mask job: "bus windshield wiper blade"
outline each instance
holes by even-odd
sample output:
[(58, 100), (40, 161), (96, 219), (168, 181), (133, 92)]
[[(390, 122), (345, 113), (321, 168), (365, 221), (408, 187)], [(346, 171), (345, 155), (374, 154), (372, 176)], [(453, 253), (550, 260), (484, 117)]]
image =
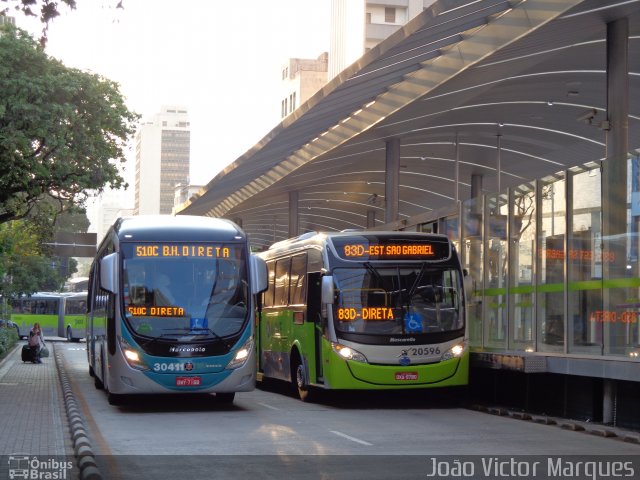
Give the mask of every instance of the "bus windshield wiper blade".
[(191, 333), (194, 335), (212, 335), (216, 339), (222, 341), (228, 349), (231, 347), (225, 338), (224, 338), (211, 329), (204, 327), (199, 327), (195, 328), (181, 328), (173, 329), (171, 330), (187, 333)]
[[(145, 347), (150, 344), (154, 343), (161, 339), (165, 339), (175, 341), (177, 341), (177, 338), (166, 338), (170, 336), (174, 336), (173, 334), (163, 333), (158, 336), (152, 338), (146, 342), (144, 344), (144, 348)], [(176, 330), (174, 329), (166, 329), (170, 331)]]

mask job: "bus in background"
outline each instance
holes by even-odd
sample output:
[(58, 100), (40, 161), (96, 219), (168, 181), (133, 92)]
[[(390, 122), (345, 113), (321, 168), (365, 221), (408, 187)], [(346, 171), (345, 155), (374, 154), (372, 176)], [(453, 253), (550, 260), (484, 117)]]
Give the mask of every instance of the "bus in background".
[(266, 288), (267, 276), (264, 261), (250, 253), (247, 237), (241, 229), (230, 221), (205, 217), (177, 216), (140, 216), (116, 220), (100, 245), (90, 271), (89, 310), (87, 318), (87, 351), (90, 375), (94, 376), (95, 388), (105, 388), (110, 404), (116, 404), (129, 394), (158, 393), (215, 393), (218, 402), (232, 403), (236, 392), (254, 390), (256, 373), (254, 333), (254, 295)]
[(44, 336), (54, 336), (65, 337), (70, 341), (78, 341), (85, 336), (86, 328), (86, 312), (87, 292), (66, 293), (50, 292), (39, 292), (31, 295), (12, 299), (9, 302), (11, 310), (10, 319), (18, 325), (19, 336), (23, 338), (28, 336), (30, 329), (36, 322), (40, 323)]
[(60, 319), (64, 317), (64, 304), (63, 297), (60, 293), (50, 292), (38, 292), (33, 294), (10, 299), (9, 303), (11, 311), (10, 318), (18, 326), (20, 338), (24, 338), (28, 337), (30, 329), (36, 322), (40, 324), (44, 337), (51, 336), (58, 336)]
[(82, 292), (74, 292), (62, 293), (64, 300), (64, 314), (58, 327), (58, 336), (66, 337), (68, 341), (72, 341), (77, 342), (86, 335), (87, 296), (87, 291)]
[(268, 289), (263, 295), (258, 317), (258, 381), (266, 377), (289, 381), (303, 401), (309, 400), (321, 389), (363, 390), (410, 389), (466, 385), (468, 381), (469, 356), (465, 333), (465, 310), (463, 273), (454, 245), (443, 235), (403, 232), (370, 232), (319, 233), (312, 232), (275, 244), (268, 250), (259, 254), (267, 263), (269, 276)]

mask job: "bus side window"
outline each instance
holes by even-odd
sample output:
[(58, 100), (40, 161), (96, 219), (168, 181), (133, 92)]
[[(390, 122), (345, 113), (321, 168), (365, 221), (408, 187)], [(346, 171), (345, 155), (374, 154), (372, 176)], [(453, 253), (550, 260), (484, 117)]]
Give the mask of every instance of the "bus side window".
[(304, 305), (306, 296), (306, 282), (307, 260), (306, 252), (305, 254), (294, 256), (292, 259), (291, 268), (290, 289), (291, 287), (290, 298), (290, 305)]
[(276, 261), (275, 278), (275, 289), (274, 306), (287, 306), (289, 303), (289, 283), (291, 259), (289, 258), (284, 258)]
[(270, 307), (274, 305), (275, 279), (275, 262), (271, 261), (272, 262), (267, 262), (268, 274), (268, 288), (263, 294), (263, 307)]

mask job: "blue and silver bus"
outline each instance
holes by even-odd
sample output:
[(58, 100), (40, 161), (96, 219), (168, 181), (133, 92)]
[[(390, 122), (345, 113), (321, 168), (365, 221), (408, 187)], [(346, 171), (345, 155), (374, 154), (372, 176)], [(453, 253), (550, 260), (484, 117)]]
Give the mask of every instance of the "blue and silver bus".
[(254, 337), (254, 295), (267, 288), (267, 275), (264, 261), (250, 253), (247, 237), (239, 227), (229, 221), (204, 217), (139, 216), (118, 219), (100, 244), (90, 272), (87, 329), (87, 350), (89, 369), (97, 388), (106, 389), (110, 404), (116, 404), (129, 394), (202, 392), (215, 393), (219, 402), (232, 403), (236, 392), (254, 390), (256, 373)]

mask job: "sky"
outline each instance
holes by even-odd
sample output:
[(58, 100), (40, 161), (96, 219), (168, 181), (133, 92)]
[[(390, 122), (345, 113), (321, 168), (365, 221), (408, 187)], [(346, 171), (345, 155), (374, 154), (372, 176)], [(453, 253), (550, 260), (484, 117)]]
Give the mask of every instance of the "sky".
[[(222, 169), (247, 151), (280, 122), (281, 70), (288, 58), (316, 58), (329, 48), (329, 0), (124, 0), (124, 9), (115, 9), (118, 0), (77, 0), (77, 9), (72, 11), (61, 5), (62, 15), (54, 20), (49, 27), (47, 53), (71, 67), (100, 74), (118, 83), (129, 108), (147, 118), (159, 112), (163, 105), (185, 105), (189, 111), (191, 130), (191, 184), (206, 184)], [(16, 15), (16, 23), (39, 38), (42, 26), (38, 22)], [(131, 164), (126, 175), (134, 169)]]

